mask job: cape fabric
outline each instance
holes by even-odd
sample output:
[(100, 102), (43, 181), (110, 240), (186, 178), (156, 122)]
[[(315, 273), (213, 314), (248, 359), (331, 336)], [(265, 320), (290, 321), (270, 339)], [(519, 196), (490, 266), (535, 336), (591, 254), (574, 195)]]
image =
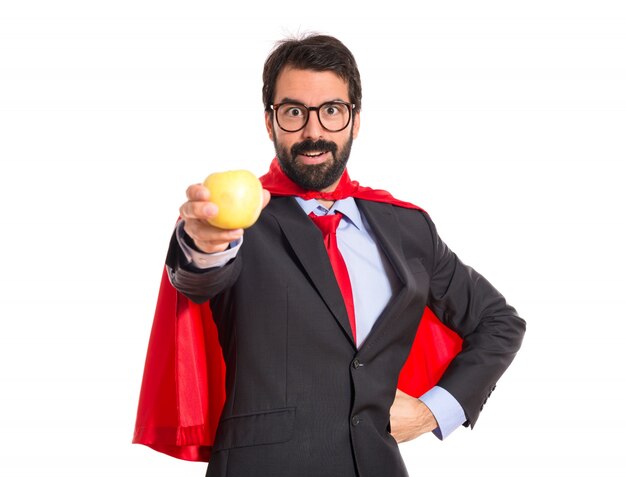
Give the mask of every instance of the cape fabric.
[[(185, 460), (208, 462), (225, 399), (225, 365), (209, 303), (195, 304), (174, 289), (165, 270), (162, 279), (147, 354), (139, 402), (133, 442), (146, 445), (157, 451)], [(450, 362), (462, 348), (462, 340), (455, 332), (443, 325), (430, 309), (426, 307), (408, 358), (400, 374), (398, 388), (416, 398), (436, 385)], [(344, 172), (336, 189), (330, 193), (303, 190), (286, 177), (275, 158), (267, 174), (260, 178), (263, 185), (273, 196), (299, 196), (306, 199), (315, 198), (337, 200), (347, 197), (387, 203), (402, 207), (423, 210), (415, 205), (395, 199), (390, 193), (361, 186)]]

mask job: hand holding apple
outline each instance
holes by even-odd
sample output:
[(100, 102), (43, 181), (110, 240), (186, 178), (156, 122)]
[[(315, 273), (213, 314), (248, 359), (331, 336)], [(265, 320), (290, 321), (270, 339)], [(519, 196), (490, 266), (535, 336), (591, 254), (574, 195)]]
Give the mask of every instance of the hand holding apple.
[[(202, 184), (191, 185), (187, 190), (187, 200), (180, 208), (180, 216), (184, 222), (184, 230), (192, 239), (197, 248), (207, 253), (213, 253), (225, 250), (231, 242), (235, 241), (243, 235), (243, 228), (251, 225), (258, 217), (257, 208), (259, 213), (262, 208), (266, 206), (270, 199), (270, 193), (261, 188), (256, 191), (256, 202), (251, 199), (249, 203), (245, 200), (239, 201), (235, 200), (235, 206), (244, 202), (250, 207), (254, 207), (254, 213), (241, 213), (247, 220), (243, 222), (228, 221), (221, 214), (231, 206), (219, 197), (223, 184), (218, 181), (219, 187), (214, 187), (210, 184), (212, 192)], [(230, 172), (213, 174), (207, 178), (214, 176), (210, 183), (219, 178), (233, 181), (236, 187), (243, 175), (243, 182), (248, 181), (254, 185), (251, 176), (258, 181), (251, 173), (234, 175)], [(219, 224), (222, 228), (211, 223)]]
[(218, 206), (218, 214), (208, 219), (209, 223), (217, 228), (228, 229), (249, 228), (258, 218), (263, 206), (263, 198), (262, 185), (255, 175), (246, 170), (236, 170), (210, 174), (205, 180), (203, 185), (209, 190), (211, 201)]

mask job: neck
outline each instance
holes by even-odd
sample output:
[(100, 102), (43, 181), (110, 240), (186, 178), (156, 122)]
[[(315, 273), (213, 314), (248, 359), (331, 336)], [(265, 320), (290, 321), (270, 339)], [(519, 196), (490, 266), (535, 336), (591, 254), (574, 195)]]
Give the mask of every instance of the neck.
[[(337, 187), (340, 181), (340, 179), (339, 179), (329, 186), (321, 190), (320, 192), (329, 193), (334, 192)], [(318, 198), (316, 200), (323, 206), (328, 209), (330, 209), (334, 203), (334, 200), (330, 200)]]
[(334, 201), (321, 199), (316, 199), (319, 203), (327, 209), (330, 209), (334, 203)]

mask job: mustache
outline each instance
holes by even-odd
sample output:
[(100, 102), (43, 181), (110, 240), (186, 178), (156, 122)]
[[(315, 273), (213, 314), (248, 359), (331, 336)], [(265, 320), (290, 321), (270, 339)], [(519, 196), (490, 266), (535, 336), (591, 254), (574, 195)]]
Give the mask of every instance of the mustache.
[(337, 144), (331, 141), (328, 141), (321, 139), (314, 141), (310, 139), (294, 144), (291, 148), (291, 153), (292, 157), (296, 157), (299, 154), (303, 154), (311, 152), (320, 151), (329, 151), (333, 153), (333, 157), (335, 155), (338, 149)]

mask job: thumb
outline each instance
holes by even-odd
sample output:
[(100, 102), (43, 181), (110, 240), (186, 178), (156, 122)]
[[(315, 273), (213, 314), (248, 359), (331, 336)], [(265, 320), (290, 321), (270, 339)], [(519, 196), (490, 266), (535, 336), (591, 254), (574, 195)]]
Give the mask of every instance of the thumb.
[(271, 198), (271, 195), (269, 191), (265, 189), (262, 190), (263, 196), (262, 208), (265, 208), (268, 204)]

